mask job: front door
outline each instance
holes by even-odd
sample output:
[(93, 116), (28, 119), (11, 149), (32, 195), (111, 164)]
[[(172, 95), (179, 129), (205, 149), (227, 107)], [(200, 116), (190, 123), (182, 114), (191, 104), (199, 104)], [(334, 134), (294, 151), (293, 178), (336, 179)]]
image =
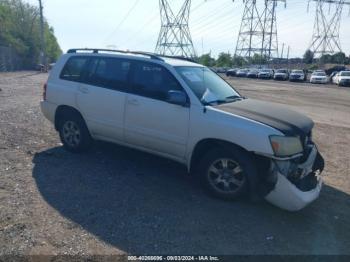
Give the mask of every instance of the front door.
[(166, 97), (169, 90), (179, 90), (184, 91), (178, 82), (170, 72), (162, 66), (156, 64), (144, 62), (133, 62), (133, 71), (131, 79), (132, 91), (127, 97), (125, 111), (125, 138), (128, 143), (133, 145), (165, 154), (178, 158), (184, 158), (185, 154), (188, 137), (190, 112), (189, 107), (185, 107), (171, 104), (166, 102)]

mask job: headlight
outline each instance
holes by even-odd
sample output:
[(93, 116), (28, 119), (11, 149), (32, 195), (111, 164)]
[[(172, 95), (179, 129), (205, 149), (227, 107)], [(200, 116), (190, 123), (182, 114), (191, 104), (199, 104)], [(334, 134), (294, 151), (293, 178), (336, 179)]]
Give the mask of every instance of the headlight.
[(300, 140), (298, 137), (294, 137), (274, 136), (270, 136), (270, 139), (271, 145), (276, 156), (282, 157), (295, 155), (296, 154), (303, 152), (303, 148)]

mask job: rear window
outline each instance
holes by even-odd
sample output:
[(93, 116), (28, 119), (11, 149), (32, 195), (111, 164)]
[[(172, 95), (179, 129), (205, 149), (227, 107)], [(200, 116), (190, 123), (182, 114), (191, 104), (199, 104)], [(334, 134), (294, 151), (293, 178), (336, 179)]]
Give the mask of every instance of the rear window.
[(87, 57), (73, 57), (68, 60), (61, 73), (60, 77), (61, 79), (70, 81), (79, 82), (81, 81), (83, 72), (86, 65), (87, 65), (88, 59)]

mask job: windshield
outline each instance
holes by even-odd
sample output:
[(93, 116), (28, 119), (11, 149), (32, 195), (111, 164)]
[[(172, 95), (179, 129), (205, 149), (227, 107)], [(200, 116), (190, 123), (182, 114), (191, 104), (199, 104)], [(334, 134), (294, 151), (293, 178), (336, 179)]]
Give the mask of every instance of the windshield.
[(264, 73), (270, 73), (270, 70), (262, 70), (259, 72)]
[(312, 74), (315, 76), (326, 76), (326, 74), (321, 72), (317, 72)]
[(277, 73), (284, 73), (284, 74), (288, 72), (285, 70), (277, 70)]
[(231, 86), (220, 77), (209, 69), (205, 67), (175, 67), (176, 70), (198, 98), (204, 104), (209, 104), (216, 103), (216, 104), (233, 102), (242, 98)]
[(341, 72), (341, 76), (350, 76), (350, 72)]
[(303, 74), (303, 71), (299, 70), (295, 70), (291, 72), (294, 74)]

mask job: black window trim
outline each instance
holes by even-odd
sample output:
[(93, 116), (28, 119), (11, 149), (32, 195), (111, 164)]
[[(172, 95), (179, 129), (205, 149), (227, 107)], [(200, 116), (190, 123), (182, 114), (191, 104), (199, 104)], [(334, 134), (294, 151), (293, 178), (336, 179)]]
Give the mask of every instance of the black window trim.
[(160, 67), (170, 74), (170, 75), (175, 81), (186, 95), (187, 99), (187, 102), (186, 107), (190, 107), (191, 103), (190, 98), (186, 90), (182, 85), (180, 82), (169, 69), (162, 65), (161, 64), (148, 61), (140, 60), (132, 60), (132, 66), (130, 71), (131, 71), (129, 76), (130, 86), (130, 94), (154, 100), (163, 102), (168, 103), (166, 100), (162, 99), (158, 99), (153, 97), (147, 96), (140, 94), (136, 91), (135, 92), (135, 88), (133, 84), (133, 80), (135, 75), (135, 70), (136, 68), (135, 63), (140, 63), (149, 64), (153, 66), (157, 66)]
[[(86, 69), (90, 66), (92, 59), (101, 59), (105, 58), (110, 59), (117, 59), (125, 61), (130, 62), (130, 69), (128, 73), (126, 90), (118, 90), (114, 88), (110, 88), (103, 86), (95, 85), (91, 85), (97, 87), (115, 91), (128, 94), (132, 94), (138, 96), (162, 102), (169, 103), (165, 100), (143, 95), (136, 92), (133, 83), (134, 74), (135, 74), (136, 63), (140, 63), (149, 64), (153, 66), (158, 66), (167, 71), (170, 75), (181, 88), (184, 93), (185, 93), (187, 98), (187, 102), (186, 107), (190, 107), (191, 103), (190, 97), (186, 90), (180, 82), (168, 68), (161, 64), (143, 60), (125, 58), (117, 57), (104, 56), (98, 55), (100, 56), (88, 55), (75, 55), (68, 58), (63, 67), (60, 74), (60, 79), (66, 81), (83, 84), (90, 85), (86, 80), (86, 74), (85, 76)], [(79, 59), (77, 58), (82, 58), (87, 59), (87, 62), (83, 68), (83, 74), (81, 74), (79, 80), (77, 81), (66, 79), (62, 77), (63, 72), (65, 68), (70, 61), (74, 59)]]

